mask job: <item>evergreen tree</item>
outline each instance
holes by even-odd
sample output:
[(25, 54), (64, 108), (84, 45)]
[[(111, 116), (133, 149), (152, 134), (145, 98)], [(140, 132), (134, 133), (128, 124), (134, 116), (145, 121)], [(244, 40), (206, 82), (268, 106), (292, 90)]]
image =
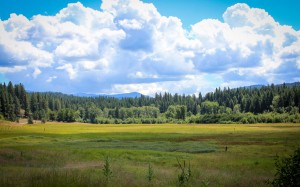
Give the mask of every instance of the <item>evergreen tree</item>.
[[(241, 116), (245, 117), (244, 122), (251, 123), (255, 121), (262, 122), (281, 122), (290, 121), (294, 122), (298, 120), (300, 104), (300, 85), (276, 85), (265, 86), (261, 88), (239, 88), (235, 89), (225, 88), (216, 88), (214, 92), (207, 93), (204, 98), (200, 92), (198, 96), (194, 95), (185, 95), (166, 93), (157, 93), (154, 98), (145, 96), (134, 98), (128, 98), (118, 99), (110, 97), (79, 97), (58, 93), (47, 92), (43, 93), (37, 92), (27, 93), (22, 84), (13, 85), (10, 81), (8, 85), (4, 84), (0, 84), (0, 113), (6, 120), (14, 120), (21, 116), (29, 117), (31, 112), (33, 119), (40, 119), (66, 121), (70, 122), (76, 120), (87, 122), (97, 123), (99, 118), (116, 118), (118, 122), (132, 122), (138, 118), (137, 122), (154, 123), (163, 120), (166, 122), (172, 121), (183, 120), (203, 121), (210, 122), (223, 120), (225, 122), (232, 121), (243, 121)], [(280, 118), (278, 113), (284, 114)], [(268, 114), (263, 114), (267, 112), (273, 112)]]

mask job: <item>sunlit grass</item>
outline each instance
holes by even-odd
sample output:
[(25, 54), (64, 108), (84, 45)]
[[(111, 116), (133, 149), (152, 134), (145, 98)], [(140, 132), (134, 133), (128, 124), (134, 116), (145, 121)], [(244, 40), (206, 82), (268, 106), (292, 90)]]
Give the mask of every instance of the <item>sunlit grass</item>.
[[(59, 183), (63, 186), (68, 182), (77, 186), (104, 186), (101, 170), (105, 156), (109, 156), (112, 161), (113, 176), (111, 180), (111, 186), (148, 186), (146, 175), (148, 164), (152, 164), (154, 172), (154, 178), (152, 182), (154, 186), (176, 186), (179, 172), (176, 159), (190, 161), (193, 175), (189, 186), (197, 186), (203, 182), (209, 182), (211, 186), (267, 186), (266, 181), (273, 178), (275, 169), (274, 162), (275, 155), (284, 156), (289, 154), (300, 145), (300, 124), (264, 124), (242, 125), (237, 124), (231, 125), (192, 125), (188, 124), (178, 125), (171, 124), (149, 125), (107, 125), (52, 123), (28, 125), (20, 125), (10, 122), (0, 121), (0, 186), (16, 186), (27, 186), (33, 180), (35, 185), (41, 185), (44, 181), (49, 187)], [(227, 145), (228, 151), (224, 152)], [(76, 183), (76, 178), (80, 178)]]

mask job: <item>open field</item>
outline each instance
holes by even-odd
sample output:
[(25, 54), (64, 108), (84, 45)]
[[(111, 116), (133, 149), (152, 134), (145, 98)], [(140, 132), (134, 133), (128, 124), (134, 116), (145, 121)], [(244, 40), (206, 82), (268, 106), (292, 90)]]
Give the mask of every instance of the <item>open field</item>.
[[(53, 123), (26, 125), (0, 121), (0, 186), (179, 186), (178, 177), (180, 170), (176, 160), (190, 162), (192, 175), (186, 186), (268, 186), (267, 181), (273, 179), (275, 172), (274, 164), (276, 155), (281, 156), (287, 156), (300, 146), (300, 124), (264, 124), (242, 125), (174, 125), (170, 124), (156, 125), (104, 125)], [(113, 177), (106, 181), (102, 171), (105, 156), (109, 157)], [(146, 178), (149, 162), (152, 166), (154, 175), (153, 180), (149, 182)], [(224, 152), (227, 145), (228, 151)]]

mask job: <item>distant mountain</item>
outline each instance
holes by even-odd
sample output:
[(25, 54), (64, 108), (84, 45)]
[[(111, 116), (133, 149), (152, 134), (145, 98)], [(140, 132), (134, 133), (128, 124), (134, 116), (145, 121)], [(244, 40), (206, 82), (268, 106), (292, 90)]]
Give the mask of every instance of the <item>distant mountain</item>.
[[(300, 86), (300, 82), (293, 82), (295, 83), (290, 83), (277, 84), (275, 85), (274, 83), (274, 86), (283, 86), (285, 84), (285, 86), (291, 87), (294, 86)], [(266, 85), (253, 85), (249, 86), (242, 87), (240, 88), (253, 89), (259, 89), (265, 86), (268, 86)]]
[(75, 93), (77, 94), (72, 94), (72, 95), (80, 97), (97, 97), (100, 95), (95, 94), (81, 93)]
[[(287, 86), (300, 86), (300, 82), (295, 82), (293, 83), (283, 83)], [(279, 86), (282, 86), (284, 84), (279, 84)]]
[[(42, 93), (54, 94), (58, 94), (63, 96), (64, 95), (71, 95), (81, 97), (100, 97), (98, 96), (117, 98), (117, 99), (128, 98), (132, 98), (141, 97), (142, 95), (141, 93), (137, 92), (124, 93), (116, 94), (95, 94), (83, 93), (69, 94), (65, 94), (58, 92), (44, 92)], [(269, 85), (250, 85), (252, 86), (247, 86), (235, 88), (231, 88), (234, 89), (244, 88), (249, 89), (259, 89), (265, 86), (271, 86)], [(288, 83), (279, 84), (274, 84), (274, 86), (282, 86), (285, 84), (285, 86), (291, 87), (294, 86), (300, 86), (300, 82), (296, 82), (292, 83)], [(36, 91), (27, 90), (27, 92), (31, 93), (36, 92)], [(144, 95), (144, 96), (149, 97), (151, 96)]]
[(100, 95), (98, 96), (103, 96), (116, 98), (119, 99), (126, 98), (130, 98), (141, 97), (142, 94), (138, 92), (131, 92), (129, 93), (114, 94), (108, 95)]
[(74, 94), (75, 96), (86, 97), (97, 97), (101, 96), (106, 97), (111, 97), (119, 99), (126, 98), (130, 98), (141, 97), (142, 94), (138, 92), (131, 92), (129, 93), (113, 94), (94, 94), (80, 93)]
[(267, 85), (252, 85), (250, 86), (245, 86), (240, 88), (253, 89), (259, 89)]

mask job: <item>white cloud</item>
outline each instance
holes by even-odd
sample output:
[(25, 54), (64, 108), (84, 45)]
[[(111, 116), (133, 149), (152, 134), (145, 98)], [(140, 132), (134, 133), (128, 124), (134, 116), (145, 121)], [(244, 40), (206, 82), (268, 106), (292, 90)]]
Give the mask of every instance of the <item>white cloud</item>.
[(76, 78), (76, 74), (77, 74), (76, 70), (73, 68), (72, 64), (68, 64), (70, 63), (66, 64), (62, 66), (57, 67), (56, 69), (59, 70), (64, 70), (68, 73), (69, 77), (71, 80)]
[(220, 80), (220, 76), (216, 74), (212, 75), (209, 75), (205, 74), (203, 75), (191, 75), (185, 76), (182, 80), (176, 81), (172, 81), (156, 82), (148, 83), (126, 84), (115, 84), (112, 89), (113, 94), (114, 93), (124, 93), (133, 92), (137, 91), (145, 95), (154, 96), (155, 93), (164, 92), (168, 92), (184, 94), (188, 93), (189, 94), (196, 94), (200, 92), (205, 93), (209, 92), (213, 90), (220, 85), (217, 84)]
[(21, 40), (20, 37), (22, 37), (23, 33), (20, 33), (20, 35), (18, 35), (17, 31), (12, 30), (7, 32), (5, 27), (6, 27), (8, 22), (3, 22), (5, 23), (0, 23), (0, 35), (1, 33), (0, 42), (0, 50), (1, 60), (4, 63), (12, 65), (21, 65), (30, 66), (49, 67), (53, 61), (52, 56), (48, 51), (44, 51), (37, 48), (31, 43), (28, 41)]
[(36, 77), (42, 73), (40, 69), (39, 68), (35, 68), (33, 74), (32, 73), (33, 78), (38, 78)]
[(65, 40), (55, 49), (54, 54), (63, 59), (74, 58), (78, 59), (83, 58), (88, 58), (96, 56), (98, 48), (97, 43), (93, 42), (85, 41), (81, 39), (80, 41), (79, 41), (75, 39), (71, 40)]
[(272, 34), (273, 32), (274, 27), (278, 26), (279, 25), (275, 21), (265, 10), (256, 8), (250, 8), (247, 4), (239, 3), (232, 6), (227, 9), (223, 16), (225, 23), (226, 23), (232, 27), (248, 27), (253, 28), (253, 29), (261, 34)]
[(0, 65), (0, 72), (3, 73), (14, 73), (19, 72), (26, 69), (26, 67), (19, 66), (7, 67), (1, 67)]
[(58, 77), (56, 76), (51, 76), (45, 81), (49, 83), (51, 82)]
[[(250, 7), (245, 4), (237, 4), (230, 7), (223, 14), (224, 21), (205, 19), (191, 26), (191, 30), (185, 30), (180, 19), (173, 17), (166, 17), (161, 15), (153, 4), (145, 3), (139, 0), (103, 0), (101, 7), (102, 12), (85, 7), (80, 2), (71, 4), (53, 16), (36, 15), (29, 19), (21, 15), (12, 14), (8, 20), (0, 21), (0, 71), (8, 79), (17, 82), (30, 82), (26, 86), (31, 90), (36, 89), (36, 85), (44, 86), (41, 90), (57, 88), (62, 89), (55, 91), (73, 92), (77, 90), (81, 92), (124, 92), (139, 91), (144, 94), (152, 94), (166, 91), (184, 93), (206, 92), (216, 87), (271, 83), (272, 82), (291, 82), (299, 79), (300, 67), (300, 31), (295, 31), (292, 27), (280, 25), (264, 10)], [(31, 82), (30, 77), (37, 78)], [(63, 86), (57, 86), (60, 82)]]
[(134, 19), (130, 20), (124, 19), (125, 20), (120, 20), (119, 22), (120, 26), (121, 26), (126, 29), (136, 29), (134, 30), (138, 29), (141, 29), (142, 27), (142, 23), (141, 23)]

